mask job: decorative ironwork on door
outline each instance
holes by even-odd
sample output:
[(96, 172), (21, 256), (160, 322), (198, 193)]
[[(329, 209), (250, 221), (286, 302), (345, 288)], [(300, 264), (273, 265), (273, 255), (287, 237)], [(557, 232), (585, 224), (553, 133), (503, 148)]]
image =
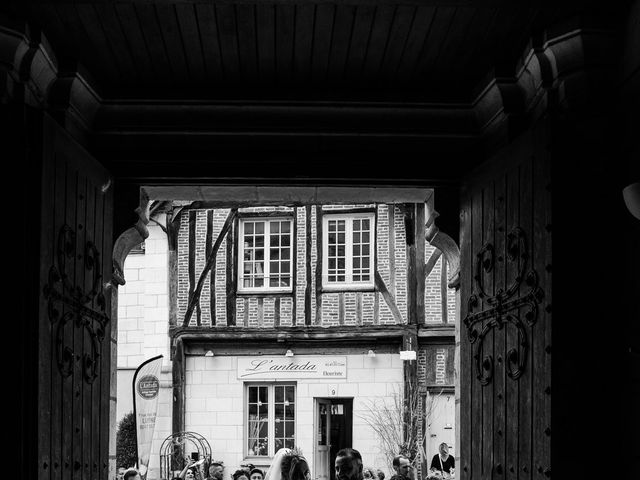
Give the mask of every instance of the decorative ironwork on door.
[[(49, 270), (48, 281), (43, 290), (48, 303), (47, 308), (48, 316), (55, 333), (57, 363), (62, 376), (67, 377), (73, 373), (74, 363), (82, 360), (84, 380), (90, 384), (95, 380), (100, 364), (101, 345), (105, 335), (105, 327), (110, 320), (106, 312), (106, 302), (103, 290), (100, 252), (92, 241), (86, 241), (82, 253), (77, 252), (76, 232), (67, 225), (63, 225), (58, 234), (56, 252), (56, 264), (51, 266)], [(67, 272), (67, 264), (75, 261), (82, 261), (85, 275), (89, 275), (91, 286), (88, 291), (72, 283)], [(70, 327), (74, 330), (81, 329), (88, 335), (90, 348), (81, 355), (74, 350), (74, 345), (65, 334), (65, 330)]]
[[(518, 273), (506, 290), (500, 287), (492, 297), (485, 291), (483, 278), (495, 268), (495, 255), (493, 243), (486, 243), (476, 255), (474, 273), (475, 293), (469, 297), (467, 314), (463, 321), (466, 327), (469, 341), (475, 348), (473, 356), (476, 368), (476, 376), (482, 385), (488, 385), (492, 380), (495, 368), (493, 356), (489, 354), (484, 355), (483, 344), (487, 335), (496, 328), (502, 330), (505, 326), (517, 329), (518, 341), (516, 347), (509, 349), (506, 356), (505, 368), (509, 377), (514, 380), (519, 378), (525, 370), (529, 345), (528, 340), (528, 328), (535, 324), (538, 314), (538, 305), (544, 297), (544, 292), (539, 286), (538, 273), (533, 269), (527, 270), (530, 256), (524, 231), (517, 226), (507, 234), (506, 254), (508, 262), (514, 263), (519, 262)], [(481, 299), (490, 307), (475, 313)], [(525, 294), (516, 296), (523, 284), (528, 288)], [(524, 309), (524, 322), (519, 313)]]

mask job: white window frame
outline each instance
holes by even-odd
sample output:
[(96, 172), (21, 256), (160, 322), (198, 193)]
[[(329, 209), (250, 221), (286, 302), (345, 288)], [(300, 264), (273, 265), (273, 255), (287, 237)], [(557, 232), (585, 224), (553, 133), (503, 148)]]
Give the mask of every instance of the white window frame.
[[(237, 272), (238, 277), (237, 288), (237, 293), (289, 293), (293, 291), (294, 273), (295, 264), (293, 247), (295, 236), (293, 218), (288, 216), (278, 217), (256, 216), (258, 217), (244, 217), (239, 220), (238, 251)], [(271, 221), (285, 221), (289, 222), (290, 228), (289, 260), (290, 272), (290, 285), (287, 287), (269, 287), (270, 263), (270, 237)], [(264, 222), (265, 226), (264, 235), (264, 248), (265, 258), (263, 259), (264, 265), (264, 286), (260, 287), (244, 287), (244, 252), (245, 222)]]
[[(323, 219), (322, 246), (322, 286), (323, 290), (332, 291), (355, 290), (369, 290), (374, 288), (375, 277), (376, 221), (374, 212), (366, 213), (324, 214)], [(370, 280), (366, 282), (355, 282), (352, 280), (353, 276), (353, 221), (358, 219), (369, 219), (371, 227), (370, 236)], [(328, 223), (332, 220), (345, 220), (345, 282), (329, 282), (328, 277)]]
[[(275, 454), (275, 387), (279, 386), (283, 387), (288, 386), (294, 387), (294, 438), (297, 439), (298, 429), (298, 397), (297, 382), (286, 381), (284, 382), (244, 382), (244, 413), (243, 436), (243, 458), (256, 460), (272, 458)], [(249, 387), (268, 387), (268, 396), (269, 400), (268, 409), (268, 450), (267, 455), (252, 455), (248, 453), (248, 446), (249, 436), (248, 432), (249, 418)]]

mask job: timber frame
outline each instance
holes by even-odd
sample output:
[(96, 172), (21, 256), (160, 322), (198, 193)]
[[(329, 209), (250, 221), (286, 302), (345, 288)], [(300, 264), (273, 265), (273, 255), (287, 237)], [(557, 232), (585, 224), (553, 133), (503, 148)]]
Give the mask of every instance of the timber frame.
[[(179, 432), (185, 428), (184, 415), (186, 369), (185, 356), (204, 356), (207, 351), (212, 350), (216, 356), (238, 355), (239, 352), (251, 352), (255, 355), (281, 355), (294, 344), (297, 354), (310, 353), (320, 349), (328, 353), (339, 353), (361, 351), (365, 355), (369, 349), (373, 349), (378, 353), (396, 353), (401, 350), (410, 348), (418, 350), (426, 345), (453, 344), (455, 337), (455, 329), (453, 325), (405, 325), (342, 327), (333, 327), (329, 328), (310, 326), (267, 328), (260, 329), (240, 327), (171, 327), (170, 331), (173, 368), (173, 432)], [(420, 386), (417, 374), (417, 361), (404, 362), (405, 388), (410, 384), (419, 386), (421, 392), (426, 393), (426, 386)]]

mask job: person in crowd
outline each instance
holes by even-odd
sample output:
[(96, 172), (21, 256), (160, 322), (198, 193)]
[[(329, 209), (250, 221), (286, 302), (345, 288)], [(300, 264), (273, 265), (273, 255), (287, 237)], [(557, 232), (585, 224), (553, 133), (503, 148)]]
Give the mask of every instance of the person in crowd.
[(239, 468), (245, 471), (247, 475), (247, 479), (248, 478), (250, 477), (250, 473), (255, 467), (252, 463), (248, 462), (241, 462)]
[(376, 469), (376, 473), (378, 480), (384, 480), (385, 478), (385, 474), (382, 470), (378, 469)]
[(196, 466), (191, 466), (186, 469), (185, 473), (183, 478), (186, 480), (201, 480), (201, 476), (199, 471)]
[(209, 467), (208, 471), (209, 477), (207, 478), (214, 480), (223, 480), (225, 467), (222, 461), (212, 461)]
[(249, 480), (264, 480), (264, 472), (260, 469), (255, 467), (251, 469), (249, 476)]
[(411, 465), (410, 460), (404, 455), (400, 454), (395, 456), (392, 463), (395, 473), (390, 480), (414, 480), (413, 468)]
[(363, 476), (364, 480), (377, 480), (377, 476), (373, 468), (371, 467), (364, 467), (363, 470)]
[(311, 476), (307, 460), (298, 449), (281, 448), (277, 451), (269, 468), (263, 480), (310, 480)]
[(182, 471), (178, 474), (178, 478), (188, 480), (202, 480), (204, 476), (203, 472), (201, 470), (204, 459), (196, 461), (190, 457), (185, 457), (185, 466)]
[(237, 470), (232, 474), (232, 476), (233, 480), (249, 480), (249, 476), (245, 468), (241, 468)]
[(337, 452), (334, 467), (337, 480), (363, 480), (363, 463), (361, 454), (356, 450), (352, 448), (343, 448)]
[(449, 454), (448, 444), (444, 442), (439, 445), (439, 453), (435, 455), (432, 459), (430, 467), (430, 472), (434, 473), (439, 472), (444, 478), (448, 478), (454, 474), (455, 461), (453, 456)]
[(141, 480), (141, 478), (138, 471), (134, 469), (128, 469), (123, 475), (123, 480)]

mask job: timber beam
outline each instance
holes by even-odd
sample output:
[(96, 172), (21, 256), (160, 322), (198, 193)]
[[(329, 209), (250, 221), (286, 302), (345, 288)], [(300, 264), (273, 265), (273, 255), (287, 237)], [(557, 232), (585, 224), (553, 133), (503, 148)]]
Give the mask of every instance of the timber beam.
[(232, 343), (242, 343), (253, 342), (278, 344), (297, 343), (321, 344), (326, 342), (352, 345), (360, 343), (393, 344), (401, 345), (408, 335), (416, 335), (421, 343), (430, 338), (438, 338), (453, 337), (455, 333), (454, 325), (450, 324), (418, 325), (408, 325), (403, 325), (326, 327), (308, 326), (268, 328), (228, 327), (188, 326), (190, 327), (174, 326), (170, 328), (169, 334), (174, 344), (179, 339), (187, 343), (205, 343), (209, 342)]
[(381, 326), (334, 327), (330, 328), (307, 326), (293, 327), (263, 328), (259, 329), (242, 327), (200, 327), (196, 326), (184, 327), (171, 327), (169, 333), (174, 340), (181, 339), (186, 342), (191, 342), (195, 341), (202, 342), (212, 341), (217, 342), (274, 342), (279, 343), (296, 342), (303, 342), (320, 343), (324, 342), (353, 344), (359, 342), (368, 342), (375, 340), (382, 342), (388, 342), (399, 343), (407, 333), (415, 331), (415, 326), (401, 325)]

